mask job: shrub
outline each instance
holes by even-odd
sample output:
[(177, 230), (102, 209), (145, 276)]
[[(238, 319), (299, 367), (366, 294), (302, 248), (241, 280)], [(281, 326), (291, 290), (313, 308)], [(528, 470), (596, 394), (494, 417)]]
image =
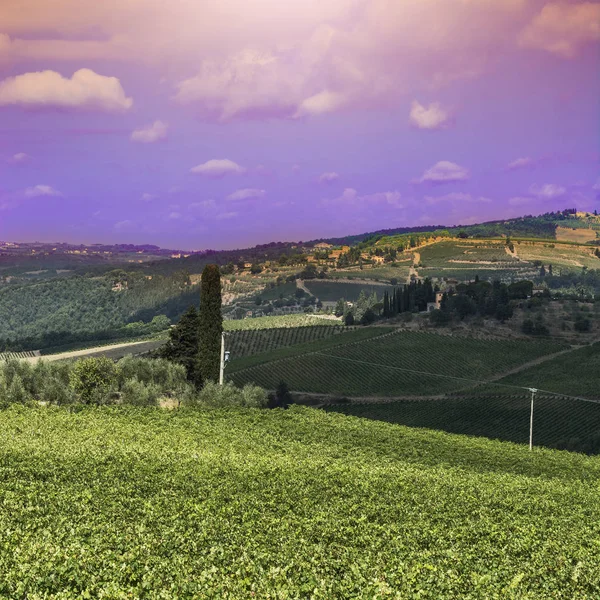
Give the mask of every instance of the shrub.
[(121, 389), (121, 399), (124, 404), (143, 406), (157, 406), (160, 395), (160, 390), (159, 386), (153, 383), (145, 383), (136, 378), (132, 378), (125, 381)]
[(262, 388), (249, 384), (245, 385), (242, 389), (238, 388), (232, 383), (228, 382), (221, 386), (213, 382), (207, 382), (202, 389), (193, 399), (187, 398), (186, 404), (191, 403), (207, 407), (232, 407), (236, 406), (262, 408), (267, 406), (268, 402), (268, 398), (266, 393)]
[(580, 315), (575, 319), (574, 327), (577, 332), (583, 333), (591, 331), (591, 320)]
[(50, 404), (61, 405), (71, 404), (76, 400), (72, 389), (56, 376), (52, 376), (46, 380), (39, 396), (40, 399)]
[(105, 357), (97, 358), (93, 357), (77, 361), (70, 371), (70, 384), (72, 389), (78, 396), (82, 403), (87, 404), (104, 404), (109, 401), (111, 393), (115, 389), (117, 381), (117, 369), (115, 363)]
[(19, 403), (24, 404), (28, 403), (32, 399), (26, 389), (20, 376), (16, 374), (13, 378), (11, 383), (8, 387), (8, 401), (12, 403)]
[(126, 381), (134, 378), (147, 385), (154, 384), (159, 387), (160, 393), (164, 395), (171, 395), (183, 388), (187, 387), (187, 378), (185, 366), (162, 358), (154, 359), (134, 358), (136, 357), (128, 356), (120, 360), (117, 364), (119, 386), (122, 387)]
[(448, 312), (436, 309), (429, 313), (429, 317), (431, 322), (434, 326), (444, 326), (448, 324), (451, 320), (451, 316)]

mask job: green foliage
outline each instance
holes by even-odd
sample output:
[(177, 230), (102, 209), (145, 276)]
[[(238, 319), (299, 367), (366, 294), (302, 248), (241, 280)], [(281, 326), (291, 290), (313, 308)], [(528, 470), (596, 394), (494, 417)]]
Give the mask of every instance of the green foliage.
[(542, 315), (538, 315), (538, 317), (534, 320), (529, 318), (524, 320), (521, 328), (523, 333), (528, 335), (541, 336), (547, 336), (551, 333), (548, 328), (544, 323)]
[(136, 378), (126, 379), (121, 388), (121, 399), (123, 404), (142, 406), (157, 406), (160, 395), (160, 387), (156, 384), (143, 382)]
[(590, 319), (585, 317), (582, 315), (578, 315), (575, 321), (574, 326), (575, 330), (581, 333), (586, 333), (591, 331), (592, 327)]
[(104, 357), (95, 358), (93, 357), (77, 361), (72, 368), (69, 375), (71, 387), (82, 403), (87, 404), (106, 404), (110, 399), (111, 393), (115, 390), (117, 378), (117, 370), (114, 362)]
[[(371, 339), (352, 338), (347, 334), (341, 334), (335, 338), (305, 345), (301, 354), (291, 347), (287, 356), (281, 352), (261, 355), (240, 361), (239, 369), (234, 360), (229, 376), (238, 386), (251, 382), (268, 389), (275, 389), (279, 381), (284, 380), (293, 391), (348, 396), (380, 396), (393, 397), (435, 395), (471, 386), (468, 380), (484, 381), (488, 378), (516, 367), (526, 362), (563, 349), (562, 345), (553, 341), (513, 340), (494, 340), (416, 332), (397, 331), (379, 328), (365, 328), (372, 333)], [(467, 381), (451, 379), (464, 377)]]
[(199, 376), (202, 381), (218, 381), (219, 373), (221, 346), (221, 337), (223, 330), (223, 322), (221, 310), (222, 301), (221, 294), (221, 280), (218, 265), (207, 265), (202, 272), (199, 323), (199, 341), (198, 364)]
[[(230, 351), (232, 358), (240, 358), (274, 350), (280, 348), (302, 344), (333, 336), (346, 331), (345, 327), (337, 324), (334, 320), (334, 326), (317, 324), (312, 326), (249, 330), (241, 330), (229, 332), (226, 336), (226, 349)], [(314, 319), (315, 324), (325, 321)]]
[(31, 398), (27, 391), (21, 378), (19, 375), (15, 375), (12, 380), (7, 390), (7, 397), (8, 401), (18, 404), (25, 404), (32, 399)]
[(275, 391), (272, 402), (268, 403), (270, 408), (288, 408), (292, 404), (293, 400), (288, 386), (286, 382), (280, 381)]
[(200, 340), (200, 319), (197, 311), (194, 306), (190, 306), (184, 314), (176, 326), (170, 329), (169, 334), (169, 340), (165, 346), (160, 350), (160, 356), (171, 361), (182, 365), (185, 369), (189, 381), (198, 386), (202, 385), (202, 380), (198, 364), (198, 356)]
[(436, 309), (429, 313), (429, 317), (432, 324), (437, 327), (444, 326), (451, 322), (451, 317), (450, 312)]
[(3, 550), (0, 556), (0, 596), (7, 598), (310, 598), (434, 598), (438, 600), (508, 598), (596, 598), (600, 595), (598, 529), (600, 514), (598, 458), (540, 449), (531, 452), (519, 445), (413, 429), (299, 407), (280, 412), (242, 409), (167, 412), (130, 407), (107, 407), (74, 413), (15, 407), (0, 413), (0, 461), (2, 465), (0, 526)]
[(188, 386), (186, 369), (183, 365), (177, 364), (165, 359), (146, 359), (129, 356), (120, 360), (117, 364), (119, 385), (123, 386), (126, 381), (132, 379), (136, 379), (150, 387), (157, 386), (159, 394), (165, 396), (176, 396), (186, 391)]
[(12, 350), (37, 349), (90, 340), (129, 338), (133, 336), (146, 335), (165, 330), (169, 325), (168, 317), (178, 317), (186, 306), (179, 303), (191, 292), (195, 293), (187, 275), (177, 274), (167, 277), (153, 275), (150, 280), (141, 274), (121, 272), (118, 278), (126, 282), (128, 286), (120, 291), (113, 291), (115, 276), (109, 274), (99, 277), (61, 277), (46, 281), (20, 285), (0, 286), (0, 352), (5, 348)]
[(207, 381), (203, 388), (189, 404), (206, 407), (215, 408), (240, 407), (255, 408), (265, 408), (268, 403), (268, 398), (265, 390), (257, 386), (250, 384), (243, 385), (243, 388), (237, 388), (232, 382), (227, 382), (222, 386), (213, 382)]

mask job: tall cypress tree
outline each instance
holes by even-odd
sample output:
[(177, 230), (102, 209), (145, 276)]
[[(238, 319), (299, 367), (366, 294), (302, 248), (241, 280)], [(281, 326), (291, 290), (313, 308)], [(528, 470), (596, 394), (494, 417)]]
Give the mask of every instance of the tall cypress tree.
[(199, 336), (198, 369), (202, 380), (218, 382), (219, 378), (221, 341), (223, 326), (221, 308), (222, 301), (221, 292), (221, 281), (219, 267), (215, 265), (207, 265), (202, 272), (199, 323)]

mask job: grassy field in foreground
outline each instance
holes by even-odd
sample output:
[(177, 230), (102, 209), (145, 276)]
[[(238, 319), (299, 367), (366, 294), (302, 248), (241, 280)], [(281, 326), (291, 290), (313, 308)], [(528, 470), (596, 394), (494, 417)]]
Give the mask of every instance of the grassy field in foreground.
[[(469, 381), (438, 377), (442, 375), (481, 381), (544, 355), (560, 351), (565, 346), (553, 341), (505, 340), (490, 340), (416, 332), (399, 331), (393, 334), (363, 340), (358, 344), (343, 344), (345, 334), (335, 336), (336, 347), (326, 348), (318, 343), (302, 345), (305, 355), (296, 352), (288, 358), (283, 354), (270, 356), (285, 359), (269, 362), (269, 355), (258, 356), (251, 362), (232, 364), (231, 378), (238, 386), (250, 382), (273, 390), (281, 380), (286, 381), (292, 391), (352, 396), (415, 396), (443, 394), (470, 386)], [(382, 328), (366, 328), (372, 331), (388, 332)]]
[(0, 412), (0, 532), (0, 596), (10, 598), (410, 598), (597, 598), (600, 594), (600, 459), (539, 449), (531, 453), (523, 446), (417, 430), (299, 407), (284, 411), (248, 410), (174, 411), (117, 407), (77, 411), (15, 408)]

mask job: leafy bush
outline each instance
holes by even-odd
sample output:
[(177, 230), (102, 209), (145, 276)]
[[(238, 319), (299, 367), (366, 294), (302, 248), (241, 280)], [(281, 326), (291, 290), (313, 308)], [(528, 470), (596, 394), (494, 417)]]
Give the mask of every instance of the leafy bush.
[(434, 326), (444, 326), (448, 324), (451, 320), (451, 316), (448, 312), (436, 309), (429, 313), (429, 317), (431, 322)]
[(65, 384), (62, 380), (57, 377), (51, 377), (45, 382), (40, 395), (42, 400), (50, 404), (61, 405), (71, 404), (75, 402), (76, 398), (72, 388)]
[(11, 383), (8, 387), (8, 391), (7, 395), (10, 402), (15, 403), (19, 403), (24, 404), (28, 403), (31, 399), (31, 397), (26, 389), (20, 376), (16, 374), (13, 378)]
[(186, 388), (188, 384), (185, 366), (172, 362), (166, 359), (152, 359), (152, 360), (127, 356), (119, 361), (117, 364), (119, 386), (122, 387), (127, 381), (135, 378), (142, 383), (147, 385), (151, 384), (157, 386), (160, 394), (167, 395), (172, 395)]
[(121, 399), (124, 404), (143, 406), (154, 406), (158, 405), (158, 399), (160, 396), (160, 387), (154, 383), (145, 383), (136, 378), (132, 378), (125, 381), (121, 389)]
[(207, 382), (199, 393), (192, 399), (188, 399), (186, 403), (191, 403), (202, 406), (219, 408), (222, 407), (234, 407), (263, 408), (268, 406), (268, 398), (265, 390), (257, 386), (250, 384), (246, 384), (242, 389), (238, 388), (232, 383), (228, 382), (221, 386), (213, 382)]
[(70, 385), (83, 404), (104, 404), (108, 402), (111, 393), (117, 385), (117, 371), (115, 363), (105, 357), (92, 357), (77, 361), (70, 371)]

